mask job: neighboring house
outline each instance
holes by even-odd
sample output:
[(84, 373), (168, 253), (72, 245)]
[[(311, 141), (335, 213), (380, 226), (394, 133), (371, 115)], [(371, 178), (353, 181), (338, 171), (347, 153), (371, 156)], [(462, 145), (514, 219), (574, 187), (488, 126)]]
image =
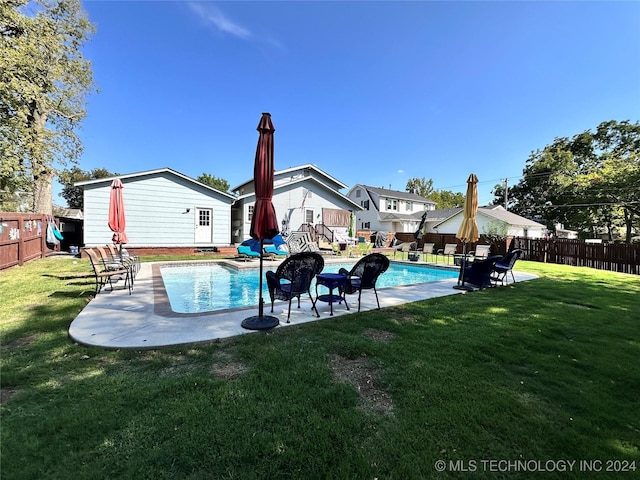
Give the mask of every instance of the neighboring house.
[[(274, 189), (272, 201), (279, 221), (281, 230), (285, 235), (290, 232), (307, 228), (313, 228), (320, 234), (327, 232), (343, 237), (348, 231), (351, 212), (359, 211), (361, 207), (340, 192), (347, 186), (311, 163), (274, 172)], [(232, 211), (232, 242), (238, 243), (249, 238), (250, 229), (255, 201), (255, 186), (252, 178), (230, 190), (237, 195)]]
[(435, 202), (411, 192), (405, 192), (357, 184), (350, 189), (347, 195), (351, 200), (361, 206), (362, 210), (357, 213), (356, 226), (358, 230), (364, 230), (394, 232), (415, 232), (425, 211), (435, 210)]
[[(545, 226), (537, 222), (530, 220), (506, 210), (502, 206), (478, 207), (476, 219), (480, 235), (491, 230), (494, 225), (506, 225), (507, 229), (506, 233), (508, 237), (542, 238), (546, 235), (547, 231)], [(437, 213), (440, 211), (428, 212), (426, 227), (426, 233), (452, 234), (456, 234), (463, 219), (463, 208), (445, 210), (448, 217), (443, 219), (441, 215)]]
[(555, 225), (555, 234), (557, 238), (576, 239), (578, 238), (578, 232), (573, 230), (566, 229), (563, 224), (559, 223)]
[(169, 168), (153, 170), (74, 183), (84, 189), (84, 245), (89, 246), (103, 245), (110, 242), (113, 234), (108, 226), (108, 214), (112, 180), (119, 177), (122, 182), (126, 221), (126, 233), (128, 237), (128, 247), (202, 247), (229, 246), (231, 227), (231, 207), (235, 199), (232, 195), (215, 189)]

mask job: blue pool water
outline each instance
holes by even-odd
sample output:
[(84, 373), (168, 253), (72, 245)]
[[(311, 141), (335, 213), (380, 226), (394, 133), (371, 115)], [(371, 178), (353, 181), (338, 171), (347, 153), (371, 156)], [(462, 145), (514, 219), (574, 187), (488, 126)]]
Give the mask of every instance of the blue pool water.
[[(244, 307), (257, 306), (259, 302), (258, 288), (259, 284), (259, 268), (238, 270), (214, 263), (206, 264), (196, 264), (162, 265), (160, 270), (167, 294), (173, 311), (179, 313), (199, 313)], [(458, 277), (458, 272), (449, 270), (431, 268), (423, 266), (392, 263), (388, 270), (378, 278), (377, 288), (419, 284)], [(326, 264), (322, 273), (337, 273), (340, 268), (351, 269), (353, 263)], [(263, 297), (266, 305), (270, 302), (266, 281), (263, 281)], [(315, 294), (315, 284), (312, 284), (312, 294)], [(266, 266), (265, 271), (271, 268)]]

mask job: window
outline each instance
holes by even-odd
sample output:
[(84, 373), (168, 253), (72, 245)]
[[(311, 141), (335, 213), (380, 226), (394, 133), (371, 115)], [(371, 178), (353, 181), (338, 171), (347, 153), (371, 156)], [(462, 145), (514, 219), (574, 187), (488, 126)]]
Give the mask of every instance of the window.
[(361, 222), (361, 229), (370, 229), (370, 222)]
[(248, 207), (248, 211), (247, 220), (249, 223), (253, 221), (252, 220), (254, 209), (254, 205), (249, 205)]
[(387, 199), (386, 204), (386, 210), (389, 211), (394, 210), (392, 211), (397, 211), (398, 209), (398, 204), (397, 200)]
[(369, 200), (364, 200), (366, 201), (361, 201), (361, 205), (364, 209), (369, 210)]
[(309, 224), (313, 224), (314, 222), (314, 211), (309, 209), (307, 209), (305, 213), (305, 222)]
[(406, 204), (406, 211), (413, 211), (413, 202), (411, 201), (407, 201)]
[(356, 191), (356, 198), (360, 198), (361, 196), (361, 190), (359, 189), (357, 190)]
[(206, 227), (210, 226), (211, 222), (211, 211), (209, 210), (201, 209), (197, 212), (199, 212), (199, 226), (206, 226)]

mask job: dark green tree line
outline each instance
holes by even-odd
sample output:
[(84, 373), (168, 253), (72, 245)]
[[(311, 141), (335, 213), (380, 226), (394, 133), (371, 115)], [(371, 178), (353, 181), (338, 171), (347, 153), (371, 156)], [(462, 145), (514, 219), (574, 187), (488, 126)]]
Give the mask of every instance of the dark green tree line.
[(619, 121), (602, 122), (594, 131), (586, 131), (569, 138), (557, 138), (549, 145), (532, 153), (528, 159), (520, 182), (509, 190), (509, 209), (528, 218), (541, 219), (546, 223), (548, 228), (553, 229), (556, 223), (563, 223), (565, 227), (578, 230), (585, 236), (593, 236), (606, 229), (611, 237), (614, 228), (619, 228), (626, 240), (630, 242), (634, 229), (640, 228), (640, 122)]

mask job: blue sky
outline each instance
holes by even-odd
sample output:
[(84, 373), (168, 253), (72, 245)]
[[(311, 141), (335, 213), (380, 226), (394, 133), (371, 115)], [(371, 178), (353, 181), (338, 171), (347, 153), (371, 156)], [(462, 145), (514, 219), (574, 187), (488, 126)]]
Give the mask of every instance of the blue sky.
[[(275, 169), (311, 163), (350, 186), (359, 183), (403, 191), (409, 178), (433, 178), (435, 188), (464, 192), (467, 176), (473, 171), (479, 178), (480, 205), (492, 201), (491, 189), (504, 178), (517, 184), (530, 152), (550, 144), (555, 137), (570, 136), (595, 128), (603, 120), (640, 120), (640, 2), (495, 2), (233, 1), (84, 1), (84, 7), (98, 31), (85, 48), (85, 56), (93, 62), (94, 78), (101, 91), (89, 98), (88, 115), (80, 132), (85, 148), (79, 167), (85, 170), (102, 167), (121, 174), (168, 167), (194, 178), (205, 172), (227, 180), (232, 187), (251, 178), (258, 133), (255, 129), (262, 112), (270, 112), (275, 126)], [(53, 203), (65, 203), (56, 194)]]

